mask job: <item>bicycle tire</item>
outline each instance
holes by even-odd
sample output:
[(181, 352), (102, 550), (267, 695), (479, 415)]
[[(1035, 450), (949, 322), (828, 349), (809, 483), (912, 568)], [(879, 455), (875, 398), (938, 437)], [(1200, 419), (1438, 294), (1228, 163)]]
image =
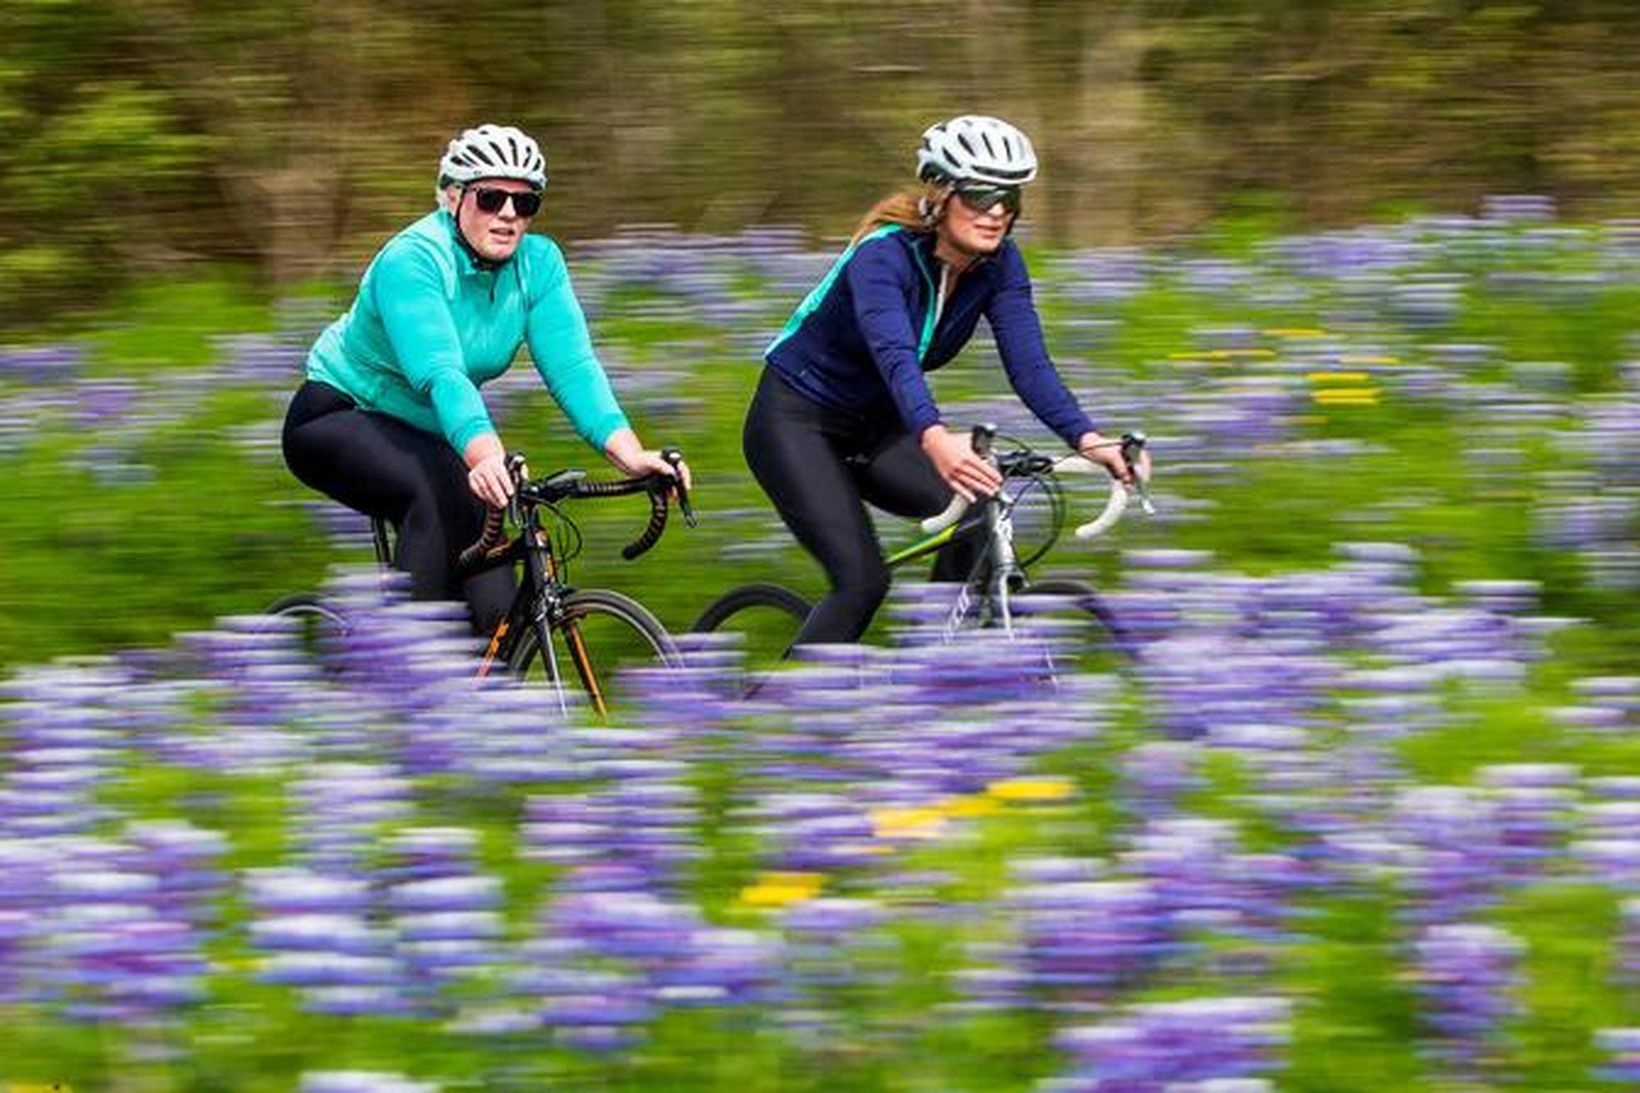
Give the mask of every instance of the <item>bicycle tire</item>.
[(321, 594), (310, 592), (299, 592), (280, 597), (263, 611), (263, 615), (299, 620), (297, 643), (308, 655), (320, 659), (336, 654), (353, 626), (352, 620), (332, 601)]
[(691, 632), (714, 632), (733, 616), (743, 611), (756, 608), (767, 608), (782, 612), (800, 624), (806, 619), (813, 606), (808, 600), (790, 589), (770, 583), (754, 583), (735, 588), (721, 596), (706, 608), (691, 627)]
[(1058, 597), (1067, 600), (1073, 612), (1086, 617), (1097, 638), (1086, 652), (1116, 654), (1123, 660), (1130, 661), (1138, 659), (1138, 649), (1131, 636), (1093, 586), (1079, 580), (1064, 578), (1051, 578), (1031, 582), (1014, 596), (1027, 603), (1034, 597)]
[(732, 589), (707, 606), (690, 629), (694, 633), (732, 632), (742, 634), (747, 667), (756, 670), (766, 669), (785, 657), (813, 606), (805, 597), (785, 587), (770, 583), (753, 583)]
[[(678, 667), (682, 662), (677, 645), (660, 621), (637, 600), (612, 590), (584, 589), (570, 593), (562, 600), (549, 628), (557, 647), (554, 652), (566, 686), (580, 685), (594, 709), (603, 714), (623, 699), (618, 669), (628, 666), (653, 666)], [(551, 678), (548, 665), (541, 648), (538, 630), (532, 626), (523, 631), (509, 661), (509, 670), (521, 679)], [(578, 659), (573, 647), (578, 640), (586, 655)]]

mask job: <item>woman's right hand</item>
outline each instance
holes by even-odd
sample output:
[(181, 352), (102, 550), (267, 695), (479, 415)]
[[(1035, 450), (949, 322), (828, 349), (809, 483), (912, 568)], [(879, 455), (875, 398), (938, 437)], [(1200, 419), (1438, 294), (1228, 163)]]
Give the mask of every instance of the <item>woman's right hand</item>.
[(958, 494), (971, 503), (979, 495), (991, 495), (1002, 486), (1002, 476), (991, 462), (975, 453), (968, 437), (954, 435), (943, 426), (936, 424), (925, 430), (920, 437), (921, 446), (942, 479)]
[(506, 452), (499, 438), (495, 433), (484, 433), (470, 441), (463, 452), (463, 458), (468, 467), (468, 483), (471, 491), (493, 508), (505, 508), (514, 490), (511, 474), (506, 465)]

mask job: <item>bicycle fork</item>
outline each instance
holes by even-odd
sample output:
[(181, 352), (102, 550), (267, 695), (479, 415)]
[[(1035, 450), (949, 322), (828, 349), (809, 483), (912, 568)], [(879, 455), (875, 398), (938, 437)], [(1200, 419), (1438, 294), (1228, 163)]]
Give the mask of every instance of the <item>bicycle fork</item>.
[[(569, 709), (564, 677), (553, 636), (555, 628), (562, 635), (570, 660), (583, 687), (600, 717), (608, 717), (608, 703), (579, 626), (573, 619), (559, 617), (562, 607), (557, 585), (557, 566), (551, 554), (544, 551), (544, 533), (535, 528), (537, 552), (532, 550), (525, 558), (534, 587), (540, 590), (533, 603), (527, 625), (534, 630), (541, 658), (563, 714), (567, 717)], [(479, 673), (482, 678), (502, 655), (510, 620), (504, 618), (492, 637)]]
[[(1011, 592), (1015, 582), (1024, 577), (1014, 549), (1012, 523), (1004, 514), (1013, 500), (1004, 494), (1000, 494), (987, 505), (986, 523), (988, 544), (985, 556), (976, 564), (980, 568), (989, 567), (987, 585), (979, 606), (981, 610), (989, 608), (989, 620), (1000, 625), (1006, 636), (1011, 639), (1015, 636), (1011, 607)], [(959, 591), (945, 625), (942, 640), (951, 642), (975, 608), (974, 595), (975, 582), (971, 574)]]
[[(572, 663), (584, 687), (600, 717), (606, 717), (608, 713), (606, 698), (592, 665), (590, 657), (578, 625), (572, 621), (565, 621), (561, 628)], [(554, 656), (552, 670), (555, 681), (559, 678)], [(560, 685), (560, 697), (562, 702), (562, 689)]]

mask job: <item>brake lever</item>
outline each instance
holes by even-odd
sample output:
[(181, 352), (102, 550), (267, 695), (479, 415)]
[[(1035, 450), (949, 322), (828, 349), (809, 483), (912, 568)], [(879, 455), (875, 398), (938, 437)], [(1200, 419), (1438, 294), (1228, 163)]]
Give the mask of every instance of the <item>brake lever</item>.
[(693, 528), (697, 526), (697, 519), (689, 499), (689, 493), (679, 466), (682, 461), (682, 452), (678, 449), (669, 447), (661, 450), (661, 457), (674, 469), (674, 486), (679, 508), (685, 519), (687, 526)]
[(519, 490), (529, 477), (526, 458), (522, 452), (514, 452), (506, 455), (505, 464), (513, 490), (508, 500), (507, 509), (508, 516), (515, 524), (520, 522), (520, 511), (518, 507)]
[(1146, 434), (1140, 431), (1122, 434), (1120, 450), (1123, 460), (1130, 469), (1133, 480), (1133, 489), (1139, 499), (1142, 511), (1148, 516), (1152, 516), (1156, 513), (1150, 496), (1148, 472), (1141, 472), (1141, 458), (1145, 451), (1148, 440)]

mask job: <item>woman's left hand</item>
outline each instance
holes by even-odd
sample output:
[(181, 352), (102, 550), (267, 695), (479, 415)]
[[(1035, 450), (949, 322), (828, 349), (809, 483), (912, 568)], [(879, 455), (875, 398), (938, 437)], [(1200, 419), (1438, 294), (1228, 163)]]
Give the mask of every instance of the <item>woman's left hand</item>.
[(1139, 468), (1130, 467), (1122, 455), (1120, 440), (1107, 440), (1096, 432), (1088, 432), (1078, 439), (1077, 449), (1083, 457), (1106, 468), (1114, 478), (1129, 486), (1133, 485), (1135, 472), (1147, 477), (1149, 469), (1149, 452), (1141, 452)]
[(621, 469), (630, 476), (639, 477), (653, 473), (681, 478), (685, 490), (692, 489), (692, 475), (687, 463), (680, 459), (676, 464), (668, 462), (658, 450), (642, 450), (634, 459), (621, 465)]
[(687, 463), (681, 460), (675, 465), (664, 458), (659, 450), (644, 449), (636, 434), (629, 429), (623, 429), (612, 435), (604, 447), (609, 460), (625, 474), (634, 478), (650, 474), (659, 474), (671, 477), (680, 477), (685, 490), (692, 490), (692, 475)]

